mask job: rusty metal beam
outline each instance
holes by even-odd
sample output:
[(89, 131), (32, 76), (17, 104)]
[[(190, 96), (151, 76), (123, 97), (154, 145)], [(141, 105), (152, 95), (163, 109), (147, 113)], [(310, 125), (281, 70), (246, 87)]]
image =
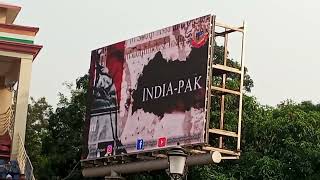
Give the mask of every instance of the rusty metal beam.
[[(89, 168), (85, 168), (81, 171), (84, 177), (101, 177), (108, 176), (110, 175), (112, 171), (116, 172), (119, 174), (129, 174), (141, 172), (152, 171), (156, 170), (167, 169), (169, 165), (167, 159), (160, 159), (156, 160), (144, 161), (137, 162), (133, 162), (124, 164), (120, 164), (108, 166), (93, 167)], [(188, 156), (188, 157), (186, 162), (187, 166), (199, 165), (210, 164), (214, 163), (214, 162), (217, 157), (217, 153), (221, 161), (221, 154), (217, 152), (212, 152), (214, 153), (200, 154), (201, 155)]]

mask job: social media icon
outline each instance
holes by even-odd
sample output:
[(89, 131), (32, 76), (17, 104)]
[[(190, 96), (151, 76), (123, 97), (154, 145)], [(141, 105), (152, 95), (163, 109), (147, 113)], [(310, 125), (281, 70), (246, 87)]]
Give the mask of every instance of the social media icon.
[(137, 139), (136, 148), (138, 150), (143, 150), (144, 146), (144, 140), (142, 139)]
[(107, 148), (106, 153), (108, 154), (112, 154), (113, 148), (113, 146), (112, 145), (108, 145)]
[(158, 140), (158, 147), (162, 147), (166, 146), (167, 141), (166, 137), (160, 137)]

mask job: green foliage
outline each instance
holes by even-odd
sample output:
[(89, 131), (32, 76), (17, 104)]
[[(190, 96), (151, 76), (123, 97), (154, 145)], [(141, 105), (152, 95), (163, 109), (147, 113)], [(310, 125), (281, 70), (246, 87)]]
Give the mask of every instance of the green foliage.
[[(299, 104), (295, 104), (290, 101), (283, 102), (276, 107), (261, 106), (254, 97), (244, 96), (244, 103), (243, 121), (242, 138), (242, 152), (240, 160), (228, 161), (224, 161), (219, 164), (200, 166), (189, 168), (189, 179), (299, 179), (320, 179), (320, 116), (319, 105), (315, 105), (309, 102), (303, 102)], [(82, 142), (82, 131), (85, 109), (85, 89), (79, 88), (72, 91), (72, 95), (70, 99), (60, 96), (61, 100), (57, 109), (53, 112), (51, 107), (47, 104), (44, 98), (37, 100), (33, 100), (29, 107), (26, 144), (27, 150), (34, 165), (38, 179), (61, 179), (69, 174), (74, 165), (79, 162)], [(158, 172), (145, 173), (128, 176), (127, 179), (143, 179), (147, 180), (152, 179), (166, 179), (167, 176), (164, 171), (156, 171)], [(79, 166), (71, 179), (81, 179)], [(229, 118), (236, 118), (232, 114)]]
[[(50, 106), (49, 112), (44, 97), (37, 101), (33, 101), (29, 108), (28, 122), (38, 121), (42, 123), (39, 131), (44, 133), (40, 134), (32, 130), (33, 128), (32, 123), (28, 123), (29, 132), (26, 137), (26, 143), (27, 151), (30, 155), (32, 161), (35, 166), (37, 179), (61, 179), (69, 174), (72, 169), (80, 160), (82, 143), (82, 131), (84, 123), (87, 87), (88, 80), (87, 75), (77, 80), (77, 89), (72, 89), (72, 84), (67, 84), (71, 92), (71, 99), (66, 98), (63, 94), (59, 94), (59, 101), (58, 106), (54, 112), (53, 112)], [(82, 178), (79, 165), (75, 172), (69, 179), (77, 179)], [(35, 135), (37, 139), (33, 138)], [(48, 113), (42, 113), (48, 111)]]
[(26, 141), (25, 143), (26, 149), (30, 158), (33, 163), (36, 175), (39, 171), (39, 169), (42, 165), (42, 161), (41, 152), (43, 147), (43, 143), (42, 139), (46, 136), (47, 136), (48, 121), (49, 117), (52, 113), (52, 107), (47, 103), (45, 98), (41, 98), (35, 101), (32, 97), (31, 100), (31, 104), (29, 104), (28, 109), (27, 119), (26, 134)]

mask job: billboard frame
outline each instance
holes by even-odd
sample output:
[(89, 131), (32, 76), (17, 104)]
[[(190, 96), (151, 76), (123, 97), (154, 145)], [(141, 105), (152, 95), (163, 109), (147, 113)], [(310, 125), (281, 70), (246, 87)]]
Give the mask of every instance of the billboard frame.
[(207, 83), (206, 102), (206, 118), (205, 137), (205, 144), (209, 144), (209, 138), (210, 120), (211, 102), (211, 96), (212, 70), (211, 66), (212, 68), (214, 54), (215, 32), (216, 16), (214, 15), (212, 15), (211, 22), (211, 31), (209, 44), (208, 59), (209, 59), (207, 71)]
[[(212, 63), (211, 62), (211, 58), (210, 60), (209, 55), (210, 53), (211, 55), (211, 48), (210, 44), (211, 44), (213, 38), (212, 34), (214, 26), (212, 24), (214, 21), (215, 16), (208, 14), (210, 15), (201, 16), (197, 18), (183, 22), (158, 30), (142, 35), (123, 41), (106, 46), (93, 50), (91, 55), (90, 74), (89, 80), (90, 86), (95, 86), (97, 80), (97, 76), (93, 74), (98, 71), (99, 73), (101, 70), (95, 66), (101, 67), (97, 65), (96, 65), (99, 60), (99, 64), (100, 63), (105, 61), (104, 66), (106, 66), (107, 60), (100, 60), (96, 58), (102, 55), (97, 52), (101, 51), (106, 54), (110, 51), (106, 49), (110, 47), (116, 46), (121, 43), (125, 43), (129, 42), (129, 47), (126, 43), (126, 47), (129, 50), (125, 49), (123, 55), (129, 58), (132, 49), (133, 49), (139, 46), (139, 48), (141, 44), (136, 44), (130, 45), (131, 42), (135, 42), (137, 40), (135, 39), (140, 39), (140, 37), (159, 32), (165, 30), (167, 31), (170, 28), (175, 34), (174, 30), (175, 26), (179, 28), (181, 24), (181, 29), (179, 32), (184, 29), (185, 33), (185, 38), (183, 43), (188, 42), (190, 42), (190, 44), (186, 45), (190, 50), (191, 53), (191, 47), (196, 47), (195, 49), (202, 47), (201, 51), (205, 50), (205, 52), (209, 54), (208, 55), (206, 56), (202, 56), (202, 64), (200, 64), (200, 70), (196, 71), (192, 70), (189, 72), (194, 74), (189, 74), (183, 75), (186, 77), (180, 77), (183, 78), (187, 78), (189, 82), (190, 81), (188, 77), (191, 75), (198, 74), (199, 78), (197, 81), (197, 84), (201, 76), (202, 77), (200, 83), (202, 80), (203, 84), (200, 86), (198, 83), (198, 87), (203, 89), (204, 94), (199, 96), (204, 98), (203, 99), (200, 104), (203, 104), (202, 108), (201, 113), (203, 116), (199, 118), (202, 127), (195, 130), (195, 134), (187, 135), (182, 135), (183, 140), (177, 140), (173, 141), (175, 143), (179, 144), (183, 146), (201, 146), (205, 144), (207, 144), (207, 122), (208, 112), (207, 108), (208, 106), (208, 102), (207, 102), (209, 94), (210, 88), (208, 79), (210, 76), (210, 68), (208, 68), (208, 64)], [(91, 87), (90, 89), (89, 87), (89, 101), (88, 99), (86, 118), (84, 138), (85, 141), (84, 146), (84, 153), (82, 153), (82, 159), (93, 160), (98, 158), (96, 157), (89, 157), (85, 158), (86, 154), (88, 154), (89, 153), (87, 147), (89, 147), (89, 144), (93, 144), (93, 143), (97, 142), (96, 144), (100, 143), (100, 141), (95, 139), (94, 137), (94, 142), (89, 143), (90, 140), (89, 136), (92, 137), (86, 132), (89, 132), (90, 122), (90, 118), (96, 116), (96, 115), (97, 114), (92, 112), (98, 110), (100, 115), (104, 112), (100, 112), (102, 109), (98, 107), (92, 108), (91, 108), (93, 101), (94, 91), (95, 87)], [(154, 148), (154, 149), (138, 151), (133, 152), (127, 152), (126, 150), (125, 154), (129, 155), (142, 153), (145, 152), (159, 151), (169, 149), (176, 145), (173, 144), (172, 146), (172, 141), (169, 146), (169, 141), (170, 137), (173, 139), (176, 138), (180, 138), (180, 136), (172, 136), (167, 136), (168, 140), (168, 145), (167, 145), (163, 147), (159, 146)], [(202, 34), (208, 34), (204, 36), (206, 40), (201, 45), (195, 46), (198, 44), (193, 44), (195, 40), (195, 34), (192, 34), (197, 32), (202, 32)], [(152, 41), (159, 40), (157, 39), (154, 40), (152, 39), (149, 41), (143, 41), (139, 43), (147, 44), (151, 44), (154, 42), (150, 42)], [(185, 25), (193, 30), (191, 34), (190, 35), (189, 33), (187, 37), (187, 32), (191, 33), (186, 28), (185, 30), (183, 25)], [(196, 136), (195, 140), (191, 139), (190, 140), (195, 142), (187, 142), (188, 140), (185, 141), (184, 138), (194, 138), (193, 135), (197, 135)], [(113, 153), (108, 155), (109, 156), (116, 156), (119, 154), (114, 152)], [(179, 39), (179, 38), (175, 40), (179, 43), (175, 46), (180, 48)], [(131, 150), (132, 149), (132, 144), (129, 144), (128, 148)], [(208, 31), (202, 31), (203, 26)], [(169, 48), (168, 46), (169, 51), (172, 47), (169, 42)], [(115, 102), (118, 104), (118, 113), (120, 104), (119, 102)], [(179, 89), (180, 87), (180, 80), (174, 80), (175, 81), (179, 81)], [(117, 125), (115, 127), (116, 128), (115, 132), (119, 132), (117, 130)], [(173, 34), (175, 38), (173, 38), (173, 40), (178, 37)], [(195, 118), (190, 115), (190, 119)], [(151, 141), (158, 140), (156, 139), (152, 139)], [(193, 23), (197, 23), (195, 27)], [(184, 36), (183, 32), (181, 32), (182, 36)], [(160, 39), (164, 39), (161, 36), (160, 37)], [(125, 62), (126, 61), (128, 60), (124, 58)], [(173, 35), (171, 34), (167, 34), (171, 36)], [(194, 58), (196, 56), (190, 56)], [(195, 83), (194, 87), (197, 87)], [(185, 100), (185, 97), (181, 98)], [(116, 120), (117, 118), (117, 114), (115, 118)], [(156, 34), (154, 37), (157, 38)], [(192, 105), (191, 107), (195, 106), (196, 105)], [(116, 122), (113, 124), (117, 124), (118, 123)], [(204, 47), (204, 44), (206, 48), (202, 48)], [(195, 28), (200, 28), (201, 29), (197, 29)], [(203, 32), (207, 32), (208, 33), (203, 33)], [(193, 62), (197, 62), (195, 61), (190, 61)], [(174, 90), (176, 91), (177, 87)], [(98, 149), (100, 146), (99, 144), (99, 147), (97, 146)], [(199, 26), (197, 25), (199, 22)], [(170, 37), (168, 36), (166, 35), (166, 37)], [(199, 51), (195, 51), (198, 52), (199, 55)], [(201, 66), (204, 65), (205, 62), (205, 66)], [(138, 116), (138, 120), (139, 122), (139, 118)], [(192, 87), (193, 88), (193, 85), (191, 85)], [(142, 48), (145, 46), (141, 47)], [(98, 121), (100, 120), (95, 120)]]
[[(212, 31), (209, 46), (209, 59), (207, 76), (211, 78), (207, 78), (206, 109), (205, 143), (202, 143), (193, 145), (183, 146), (188, 153), (189, 154), (188, 159), (198, 158), (198, 160), (187, 165), (197, 165), (214, 163), (207, 158), (214, 152), (218, 152), (222, 154), (222, 159), (226, 160), (239, 159), (240, 154), (241, 130), (242, 108), (244, 69), (245, 34), (246, 28), (245, 22), (239, 27), (229, 25), (216, 21), (216, 16), (211, 15), (212, 26), (211, 31)], [(147, 168), (139, 169), (134, 168), (127, 172), (121, 170), (121, 174), (134, 173), (145, 171), (158, 170), (168, 168), (163, 163), (168, 161), (167, 160), (166, 150), (169, 148), (160, 149), (134, 153), (130, 154), (118, 155), (93, 159), (85, 159), (81, 160), (82, 170), (84, 177), (98, 177), (110, 175), (111, 170), (118, 168), (130, 168), (139, 164)], [(236, 132), (227, 131), (220, 127), (216, 129), (208, 127), (212, 120), (210, 120), (211, 98), (214, 95), (225, 95), (238, 96), (239, 100), (238, 127)], [(241, 43), (241, 51), (240, 62), (241, 68), (239, 69), (228, 67), (225, 64), (221, 66), (213, 63), (214, 59), (213, 58), (215, 38), (219, 36), (224, 37), (233, 32), (240, 33), (242, 34)], [(239, 91), (232, 90), (224, 88), (212, 86), (211, 84), (212, 78), (216, 73), (228, 74), (229, 73), (235, 73), (240, 75), (240, 87)], [(209, 134), (214, 134), (223, 137), (237, 138), (236, 149), (231, 150), (220, 146), (217, 147), (213, 144), (209, 144), (210, 139)], [(216, 27), (224, 28), (223, 32), (216, 32)], [(225, 51), (227, 51), (228, 46), (225, 46)], [(224, 109), (220, 110), (224, 113)], [(224, 121), (224, 117), (220, 120)], [(100, 173), (96, 173), (96, 169)], [(225, 40), (229, 40), (226, 37)]]

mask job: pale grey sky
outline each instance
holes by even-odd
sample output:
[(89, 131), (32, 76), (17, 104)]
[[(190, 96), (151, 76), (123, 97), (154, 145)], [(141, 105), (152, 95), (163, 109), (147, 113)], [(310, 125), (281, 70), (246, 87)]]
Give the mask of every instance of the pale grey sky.
[(61, 84), (66, 81), (71, 82), (83, 75), (88, 71), (90, 59), (90, 50), (120, 41), (187, 20), (211, 13), (216, 15), (218, 20), (237, 25), (246, 20), (248, 26), (246, 48), (246, 65), (254, 81), (253, 93), (262, 104), (274, 105), (288, 98), (298, 101), (305, 100), (311, 100), (316, 103), (320, 103), (320, 73), (319, 69), (320, 65), (319, 57), (320, 27), (320, 2), (316, 0), (302, 0), (235, 1), (227, 0), (223, 1), (211, 0), (168, 0), (154, 1), (146, 0), (130, 1), (119, 0), (115, 1), (97, 0), (56, 0), (52, 1), (34, 0), (8, 0), (4, 2), (14, 3), (23, 7), (16, 21), (17, 24), (36, 26), (40, 27), (40, 31), (36, 39), (36, 43), (45, 46), (33, 64), (31, 91), (31, 96), (38, 98), (44, 95), (53, 106), (57, 101), (57, 93), (66, 91)]

